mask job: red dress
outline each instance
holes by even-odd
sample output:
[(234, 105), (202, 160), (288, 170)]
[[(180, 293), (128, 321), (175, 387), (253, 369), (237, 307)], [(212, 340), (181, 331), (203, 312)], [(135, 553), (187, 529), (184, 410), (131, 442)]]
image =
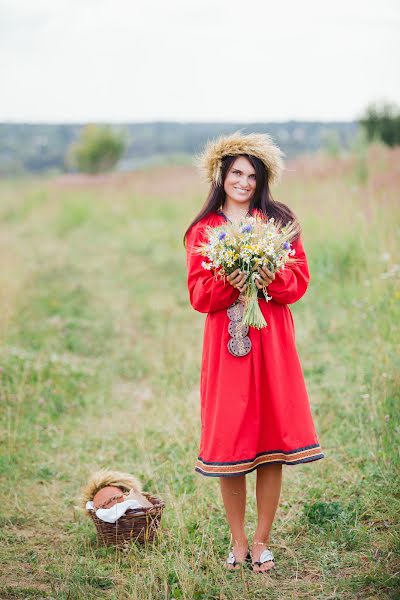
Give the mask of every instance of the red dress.
[(298, 261), (297, 265), (287, 265), (281, 273), (276, 273), (274, 281), (267, 288), (271, 301), (259, 300), (260, 307), (268, 326), (260, 330), (250, 327), (248, 335), (252, 344), (251, 352), (244, 356), (233, 356), (228, 350), (229, 334), (227, 308), (237, 300), (240, 292), (228, 283), (216, 278), (201, 266), (204, 257), (192, 251), (205, 240), (204, 225), (219, 226), (227, 219), (220, 211), (210, 213), (190, 229), (187, 239), (187, 280), (190, 302), (195, 310), (207, 314), (204, 330), (200, 385), (201, 407), (201, 437), (199, 455), (194, 469), (205, 476), (231, 476), (249, 473), (259, 466), (270, 463), (297, 464), (316, 460), (324, 457), (317, 438), (303, 374), (296, 347), (293, 317), (288, 305), (299, 300), (306, 291), (310, 276), (301, 237), (293, 243)]

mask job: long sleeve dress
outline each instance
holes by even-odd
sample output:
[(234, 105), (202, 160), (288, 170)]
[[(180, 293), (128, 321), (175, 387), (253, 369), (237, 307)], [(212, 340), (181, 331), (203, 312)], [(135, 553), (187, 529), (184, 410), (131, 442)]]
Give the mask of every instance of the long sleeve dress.
[(228, 350), (230, 335), (228, 331), (229, 320), (227, 309), (237, 301), (240, 292), (228, 283), (216, 278), (200, 265), (204, 258), (193, 250), (205, 240), (204, 229), (206, 225), (214, 227), (222, 225), (227, 218), (220, 210), (209, 214), (190, 229), (187, 238), (187, 280), (190, 302), (195, 310), (207, 314), (204, 329), (200, 384), (201, 414), (201, 436), (199, 454), (194, 470), (206, 476), (231, 476), (247, 474), (262, 465), (273, 463), (292, 465), (324, 458), (315, 429), (303, 374), (296, 347), (294, 321), (288, 305), (297, 302), (305, 293), (310, 279), (307, 261), (301, 238), (294, 241), (296, 264), (287, 264), (266, 289), (273, 300), (259, 299), (259, 304), (268, 326), (259, 330), (250, 326), (248, 336), (251, 341), (251, 351), (243, 356), (233, 356)]

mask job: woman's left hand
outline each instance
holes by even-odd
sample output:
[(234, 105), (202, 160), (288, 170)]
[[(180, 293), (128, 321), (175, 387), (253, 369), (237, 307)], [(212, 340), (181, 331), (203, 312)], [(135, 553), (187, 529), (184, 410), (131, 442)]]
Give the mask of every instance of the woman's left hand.
[(275, 274), (272, 272), (266, 267), (258, 267), (258, 272), (260, 276), (260, 278), (255, 278), (255, 283), (258, 289), (261, 289), (269, 285), (275, 278)]

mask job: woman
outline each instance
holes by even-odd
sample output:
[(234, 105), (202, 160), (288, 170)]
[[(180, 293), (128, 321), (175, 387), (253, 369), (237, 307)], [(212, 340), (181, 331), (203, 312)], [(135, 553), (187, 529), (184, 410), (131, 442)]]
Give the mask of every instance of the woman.
[[(243, 135), (237, 132), (209, 143), (198, 161), (211, 183), (209, 195), (202, 209), (185, 233), (188, 275), (187, 281), (190, 301), (194, 309), (207, 314), (204, 332), (200, 387), (201, 397), (201, 433), (200, 450), (195, 470), (206, 476), (219, 477), (223, 501), (234, 544), (227, 560), (227, 569), (238, 569), (241, 564), (251, 559), (254, 572), (266, 572), (274, 566), (274, 555), (268, 547), (270, 533), (280, 496), (283, 464), (293, 465), (324, 458), (314, 426), (302, 370), (296, 348), (293, 318), (288, 305), (298, 301), (306, 291), (310, 277), (299, 225), (297, 237), (292, 242), (297, 262), (285, 266), (284, 270), (274, 274), (266, 268), (259, 268), (260, 278), (257, 283), (260, 307), (268, 325), (260, 330), (250, 327), (247, 335), (252, 343), (231, 354), (229, 343), (231, 337), (228, 328), (241, 304), (241, 294), (246, 288), (245, 275), (237, 270), (223, 281), (202, 267), (203, 257), (194, 251), (206, 238), (203, 227), (221, 225), (227, 220), (234, 222), (246, 215), (260, 214), (285, 222), (298, 220), (287, 206), (273, 200), (268, 186), (278, 180), (283, 167), (282, 153), (268, 135), (258, 134)], [(250, 550), (244, 524), (246, 501), (246, 474), (257, 469), (256, 491), (258, 522)], [(262, 287), (273, 299), (266, 302)]]

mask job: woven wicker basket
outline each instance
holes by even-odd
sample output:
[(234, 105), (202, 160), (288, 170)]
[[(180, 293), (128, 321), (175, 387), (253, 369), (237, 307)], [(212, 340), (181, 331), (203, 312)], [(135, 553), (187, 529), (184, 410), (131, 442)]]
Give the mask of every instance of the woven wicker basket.
[(142, 544), (153, 541), (160, 524), (162, 513), (165, 506), (165, 502), (159, 498), (150, 494), (143, 492), (143, 495), (152, 503), (153, 507), (144, 508), (130, 509), (114, 523), (108, 523), (98, 518), (93, 510), (88, 511), (97, 529), (98, 538), (104, 545), (108, 546), (112, 545), (120, 547), (133, 542), (138, 542)]

